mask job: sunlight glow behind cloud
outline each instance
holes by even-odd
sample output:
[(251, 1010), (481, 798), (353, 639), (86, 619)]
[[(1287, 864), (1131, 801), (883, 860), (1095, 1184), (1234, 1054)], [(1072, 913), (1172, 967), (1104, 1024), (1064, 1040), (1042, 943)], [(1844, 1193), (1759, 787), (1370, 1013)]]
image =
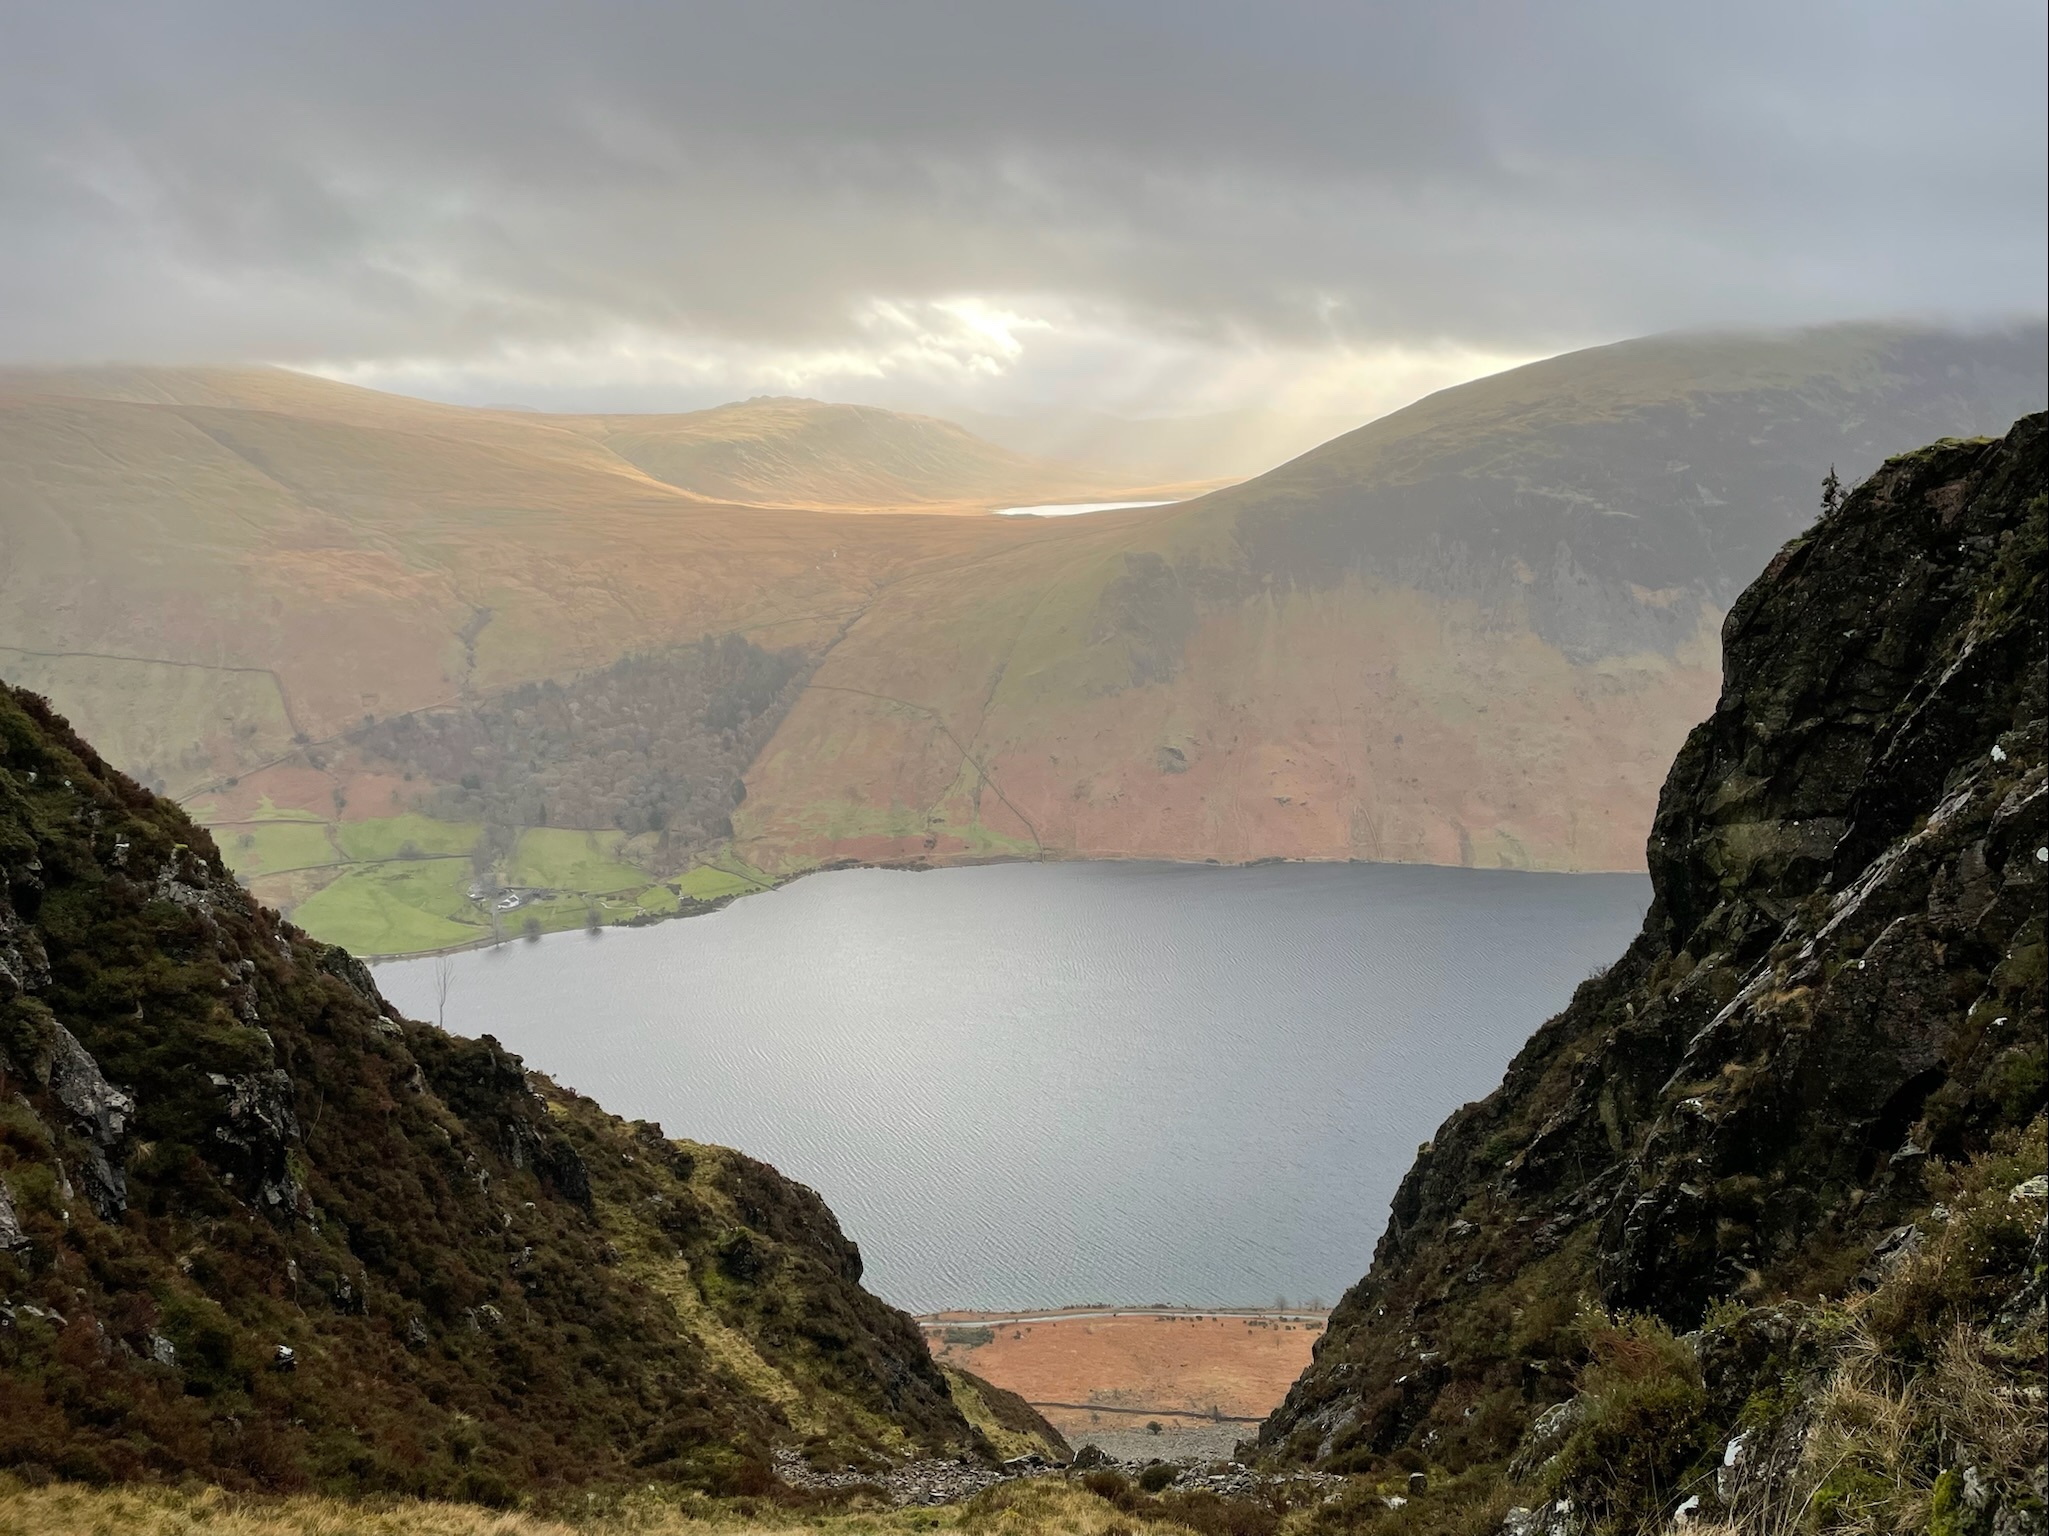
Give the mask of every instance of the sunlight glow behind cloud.
[(1243, 406), (1361, 415), (1524, 358), (1658, 330), (1899, 316), (1993, 318), (2039, 310), (2049, 208), (2040, 0), (1643, 6), (1630, 0), (1259, 7), (1069, 0), (1000, 9), (904, 0), (753, 0), (745, 7), (629, 0), (372, 0), (312, 10), (240, 0), (81, 0), (0, 11), (0, 362), (272, 360), (444, 398), (679, 409), (764, 390), (997, 412), (1056, 405), (1159, 414)]
[(1205, 414), (1256, 403), (1277, 414), (1369, 420), (1436, 390), (1527, 362), (1535, 355), (1486, 351), (1453, 343), (1367, 347), (1344, 345), (1246, 346), (1209, 338), (1171, 338), (1043, 303), (1057, 314), (1027, 312), (1018, 304), (959, 297), (923, 303), (877, 300), (854, 318), (862, 341), (824, 348), (745, 346), (725, 339), (623, 329), (590, 341), (543, 346), (508, 343), (462, 358), (284, 360), (341, 382), (461, 403), (511, 403), (560, 410), (683, 410), (754, 394), (796, 394), (944, 413), (950, 407), (989, 411), (1077, 405), (1129, 415)]

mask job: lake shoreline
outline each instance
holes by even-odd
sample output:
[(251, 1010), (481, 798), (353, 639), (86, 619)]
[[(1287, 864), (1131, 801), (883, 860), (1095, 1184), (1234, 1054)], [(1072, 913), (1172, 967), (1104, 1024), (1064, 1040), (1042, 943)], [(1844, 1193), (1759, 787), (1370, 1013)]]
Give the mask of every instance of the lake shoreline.
[[(1648, 877), (1645, 870), (1494, 868), (1415, 861), (1270, 855), (1228, 862), (1214, 858), (1180, 859), (1152, 856), (1050, 854), (1035, 857), (1000, 854), (968, 856), (939, 862), (838, 860), (773, 877), (752, 889), (705, 899), (681, 897), (676, 911), (647, 913), (579, 931), (593, 938), (613, 929), (634, 930), (662, 926), (679, 920), (712, 915), (746, 899), (775, 893), (814, 876), (858, 870), (925, 874), (951, 870), (1005, 866), (1047, 866), (1066, 865), (1153, 866), (1177, 869), (1251, 870), (1284, 866), (1426, 869), (1497, 874), (1611, 877), (1621, 875)], [(538, 942), (580, 930), (558, 929), (535, 935), (486, 936), (449, 946), (388, 953), (355, 953), (355, 958), (373, 967)]]

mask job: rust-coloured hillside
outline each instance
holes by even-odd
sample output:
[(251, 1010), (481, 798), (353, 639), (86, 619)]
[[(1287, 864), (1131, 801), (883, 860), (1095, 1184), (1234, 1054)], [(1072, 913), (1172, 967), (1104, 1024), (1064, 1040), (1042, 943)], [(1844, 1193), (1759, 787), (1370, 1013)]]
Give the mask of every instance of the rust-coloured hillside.
[(553, 417), (427, 404), (271, 370), (80, 370), (0, 374), (0, 674), (50, 693), (121, 764), (193, 806), (262, 895), (361, 953), (402, 952), (483, 936), (476, 880), (528, 888), (546, 927), (668, 911), (831, 861), (942, 861), (984, 857), (1347, 858), (1570, 869), (1635, 869), (1670, 753), (1715, 694), (1721, 612), (1785, 538), (1806, 523), (1828, 464), (1854, 475), (1903, 441), (2003, 427), (2045, 394), (2039, 328), (1974, 335), (1871, 326), (1761, 337), (1662, 337), (1569, 356), (1442, 393), (1244, 485), (1174, 505), (1066, 519), (910, 515), (1092, 491), (940, 422), (772, 400), (679, 418)]
[(750, 859), (773, 870), (839, 857), (918, 860), (988, 852), (1237, 860), (1272, 856), (1635, 870), (1669, 756), (1716, 693), (1721, 614), (1784, 541), (1811, 521), (1828, 465), (1857, 475), (1898, 447), (1946, 432), (1997, 431), (2045, 398), (2040, 326), (1984, 336), (1864, 326), (1764, 336), (1661, 337), (1569, 355), (1440, 393), (1242, 485), (1177, 507), (1106, 514), (988, 555), (971, 569), (909, 572), (828, 655), (751, 772), (738, 826)]

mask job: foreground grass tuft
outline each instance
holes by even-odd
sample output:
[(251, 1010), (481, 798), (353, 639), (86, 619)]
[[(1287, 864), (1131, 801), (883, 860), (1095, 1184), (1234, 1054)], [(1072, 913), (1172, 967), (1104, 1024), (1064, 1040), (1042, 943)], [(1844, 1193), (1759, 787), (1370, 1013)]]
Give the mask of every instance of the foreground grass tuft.
[(1000, 1487), (965, 1505), (931, 1509), (817, 1511), (756, 1502), (646, 1497), (556, 1516), (500, 1512), (473, 1505), (417, 1501), (350, 1501), (311, 1496), (272, 1498), (228, 1494), (217, 1488), (95, 1488), (67, 1483), (36, 1487), (0, 1476), (0, 1536), (335, 1536), (758, 1536), (813, 1531), (851, 1536), (910, 1536), (914, 1533), (963, 1532), (978, 1536), (1114, 1536), (1188, 1536), (1190, 1525), (1138, 1517), (1081, 1488), (1048, 1479)]

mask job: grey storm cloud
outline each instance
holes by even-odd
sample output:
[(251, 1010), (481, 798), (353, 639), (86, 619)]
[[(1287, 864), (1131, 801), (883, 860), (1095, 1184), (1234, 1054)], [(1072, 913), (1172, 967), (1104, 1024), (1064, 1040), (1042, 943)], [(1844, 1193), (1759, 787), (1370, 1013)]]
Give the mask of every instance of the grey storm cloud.
[(270, 358), (370, 365), (641, 346), (655, 337), (744, 359), (916, 348), (917, 306), (962, 301), (1172, 349), (1461, 348), (1506, 356), (1671, 326), (1914, 313), (1977, 316), (2040, 308), (2045, 254), (2045, 26), (2040, 0), (1839, 3), (1281, 4), (735, 0), (731, 3), (100, 3), (8, 6), (0, 31), (0, 357), (17, 360)]

